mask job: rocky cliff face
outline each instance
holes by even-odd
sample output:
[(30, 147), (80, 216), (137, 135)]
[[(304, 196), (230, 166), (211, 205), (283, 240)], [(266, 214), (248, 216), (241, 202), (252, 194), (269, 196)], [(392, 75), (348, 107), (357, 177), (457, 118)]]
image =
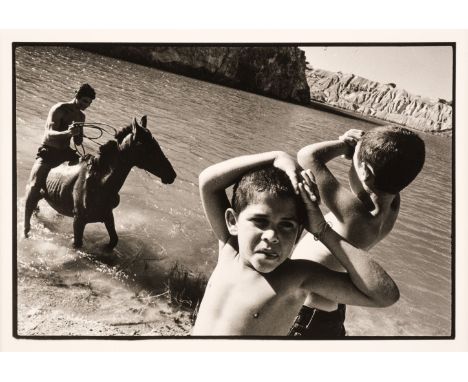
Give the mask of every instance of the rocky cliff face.
[(424, 131), (450, 133), (452, 129), (452, 105), (444, 100), (425, 98), (413, 95), (402, 89), (397, 88), (394, 84), (383, 84), (350, 74), (346, 74), (307, 67), (306, 72), (307, 81), (310, 88), (310, 96), (312, 100), (359, 113), (364, 115), (407, 126), (416, 129)]
[(113, 44), (79, 44), (80, 48), (113, 57), (244, 90), (309, 106), (311, 100), (323, 103), (333, 107), (351, 111), (366, 117), (371, 117), (425, 131), (450, 134), (452, 129), (452, 105), (444, 100), (425, 98), (413, 95), (402, 89), (397, 88), (394, 84), (383, 84), (350, 74), (337, 73), (306, 66), (305, 52), (296, 47), (285, 47), (271, 46), (259, 47), (163, 46)]
[(135, 46), (111, 44), (101, 44), (91, 45), (87, 44), (80, 47), (91, 51), (137, 63), (146, 65), (208, 81), (268, 96), (282, 100), (305, 104), (309, 103), (309, 89), (305, 75), (306, 61), (304, 52), (295, 47), (212, 47), (194, 46), (190, 47), (176, 46)]

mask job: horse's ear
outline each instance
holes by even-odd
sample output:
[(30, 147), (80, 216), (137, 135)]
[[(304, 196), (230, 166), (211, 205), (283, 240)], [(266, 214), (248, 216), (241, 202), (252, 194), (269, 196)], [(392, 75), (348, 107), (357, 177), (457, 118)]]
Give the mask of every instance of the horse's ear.
[(132, 133), (135, 133), (137, 128), (138, 123), (136, 118), (134, 117), (132, 121)]
[(140, 127), (136, 118), (137, 117), (134, 117), (132, 123), (132, 133), (135, 139), (137, 137), (138, 131)]
[(146, 128), (147, 124), (147, 115), (143, 115), (141, 118), (140, 125), (145, 128)]

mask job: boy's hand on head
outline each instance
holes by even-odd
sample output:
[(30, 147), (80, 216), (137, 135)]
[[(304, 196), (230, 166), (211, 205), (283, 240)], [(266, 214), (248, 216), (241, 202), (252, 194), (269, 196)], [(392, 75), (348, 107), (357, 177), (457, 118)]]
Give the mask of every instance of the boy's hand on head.
[(273, 163), (273, 166), (285, 172), (289, 177), (295, 192), (299, 194), (299, 190), (298, 185), (299, 183), (298, 174), (301, 169), (295, 158), (286, 153), (282, 152), (276, 158)]
[(340, 140), (349, 144), (355, 146), (359, 140), (363, 137), (364, 133), (364, 131), (363, 130), (355, 129), (351, 129), (349, 130), (339, 137), (339, 141)]
[(347, 159), (351, 159), (354, 153), (354, 150), (356, 146), (358, 141), (361, 139), (364, 134), (364, 131), (357, 129), (350, 129), (338, 138), (341, 141), (345, 143), (349, 146), (349, 152), (343, 156)]
[(324, 224), (326, 224), (323, 214), (318, 206), (319, 198), (317, 187), (313, 180), (313, 173), (309, 170), (305, 170), (301, 172), (302, 180), (298, 185), (301, 196), (306, 208), (307, 212), (307, 224), (306, 229), (313, 234), (321, 231)]
[(317, 205), (321, 203), (321, 200), (319, 190), (314, 175), (310, 169), (304, 170), (301, 169), (300, 174), (301, 183), (303, 183), (308, 191), (310, 195), (311, 200), (313, 200)]

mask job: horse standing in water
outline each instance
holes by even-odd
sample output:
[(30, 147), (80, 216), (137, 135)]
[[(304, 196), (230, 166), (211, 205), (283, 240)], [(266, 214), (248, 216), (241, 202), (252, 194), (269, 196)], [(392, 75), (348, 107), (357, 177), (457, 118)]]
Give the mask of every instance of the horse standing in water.
[(96, 157), (89, 155), (74, 165), (64, 164), (52, 169), (47, 176), (46, 186), (40, 195), (58, 212), (67, 216), (73, 217), (74, 247), (81, 247), (85, 227), (87, 223), (104, 222), (110, 238), (108, 249), (114, 248), (118, 242), (118, 238), (115, 228), (113, 210), (120, 203), (119, 191), (123, 185), (132, 167), (136, 166), (158, 176), (164, 184), (170, 184), (174, 182), (176, 174), (170, 162), (165, 156), (157, 142), (146, 127), (147, 117), (143, 116), (139, 124), (135, 118), (132, 124), (122, 129), (115, 134), (116, 140), (110, 140), (99, 148), (99, 155)]

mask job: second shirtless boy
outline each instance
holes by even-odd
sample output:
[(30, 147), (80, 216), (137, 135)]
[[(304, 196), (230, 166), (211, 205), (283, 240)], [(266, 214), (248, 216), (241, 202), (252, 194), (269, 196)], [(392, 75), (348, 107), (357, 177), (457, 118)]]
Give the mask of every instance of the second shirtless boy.
[[(365, 133), (360, 130), (351, 129), (337, 140), (315, 143), (300, 150), (298, 154), (298, 162), (304, 168), (310, 169), (313, 175), (323, 203), (330, 211), (325, 217), (327, 221), (339, 235), (358, 248), (368, 251), (388, 235), (392, 229), (399, 214), (400, 202), (400, 192), (414, 180), (423, 167), (425, 158), (425, 145), (423, 140), (415, 133), (405, 128), (388, 125), (374, 128)], [(344, 337), (346, 331), (344, 326), (346, 306), (310, 293), (291, 330), (290, 335), (312, 338), (337, 338)], [(310, 234), (306, 233), (294, 250), (293, 259), (305, 259), (319, 263), (334, 271), (346, 272), (334, 255)], [(349, 188), (340, 183), (328, 167), (326, 163), (342, 155), (350, 160), (348, 177)]]

